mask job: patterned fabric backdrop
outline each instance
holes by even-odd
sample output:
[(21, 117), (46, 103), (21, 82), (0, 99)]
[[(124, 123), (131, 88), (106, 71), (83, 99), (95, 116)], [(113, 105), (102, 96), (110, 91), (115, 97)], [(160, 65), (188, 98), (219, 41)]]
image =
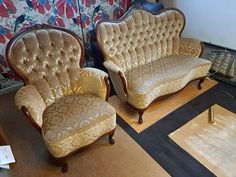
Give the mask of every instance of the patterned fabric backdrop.
[(5, 49), (8, 41), (18, 32), (32, 25), (44, 23), (51, 24), (63, 27), (73, 31), (77, 34), (82, 38), (82, 29), (83, 31), (84, 37), (86, 44), (89, 40), (90, 36), (90, 32), (94, 27), (96, 21), (102, 18), (106, 19), (110, 18), (115, 19), (119, 18), (126, 11), (129, 0), (0, 0), (0, 90), (12, 86), (21, 82), (14, 74), (9, 68), (5, 59)]

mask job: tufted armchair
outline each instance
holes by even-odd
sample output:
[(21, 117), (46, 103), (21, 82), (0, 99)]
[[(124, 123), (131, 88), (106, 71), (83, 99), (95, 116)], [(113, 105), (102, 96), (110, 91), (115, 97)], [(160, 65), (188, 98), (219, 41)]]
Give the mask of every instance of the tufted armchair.
[(119, 98), (131, 105), (139, 111), (139, 123), (142, 123), (142, 115), (144, 110), (155, 100), (172, 93), (179, 91), (189, 82), (196, 79), (200, 80), (198, 85), (199, 89), (211, 66), (211, 62), (199, 57), (202, 51), (202, 45), (200, 41), (193, 39), (180, 37), (182, 31), (185, 23), (185, 18), (182, 12), (176, 9), (166, 9), (158, 14), (154, 15), (143, 10), (134, 10), (127, 13), (118, 21), (109, 21), (99, 22), (96, 29), (97, 39), (100, 49), (103, 53), (105, 60), (104, 64), (110, 75), (116, 92)]
[[(105, 101), (108, 97), (109, 93), (109, 87), (108, 76), (105, 72), (92, 68), (83, 68), (83, 47), (80, 40), (75, 34), (68, 30), (57, 27), (45, 25), (38, 25), (16, 35), (9, 43), (7, 47), (6, 56), (9, 64), (12, 70), (21, 77), (25, 84), (25, 86), (18, 90), (15, 97), (15, 101), (18, 108), (23, 110), (24, 114), (39, 131), (42, 135), (43, 139), (52, 155), (57, 159), (61, 160), (68, 156), (79, 149), (90, 144), (103, 135), (109, 134), (110, 143), (113, 145), (114, 141), (112, 138), (116, 125), (116, 114), (114, 109)], [(68, 166), (65, 161), (61, 161), (62, 169), (63, 172), (67, 171)]]

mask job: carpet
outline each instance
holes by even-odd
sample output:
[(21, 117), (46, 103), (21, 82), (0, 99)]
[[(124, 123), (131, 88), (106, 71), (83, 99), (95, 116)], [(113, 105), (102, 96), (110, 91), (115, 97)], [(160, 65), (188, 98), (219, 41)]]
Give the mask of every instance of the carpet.
[(138, 118), (138, 114), (136, 110), (135, 110), (129, 105), (119, 100), (119, 99), (116, 95), (112, 96), (109, 98), (109, 102), (116, 110), (118, 115), (127, 123), (138, 133), (142, 132), (144, 130), (152, 125), (178, 108), (182, 106), (196, 97), (205, 92), (217, 84), (217, 82), (213, 80), (207, 79), (203, 82), (202, 87), (201, 91), (197, 89), (197, 85), (198, 81), (194, 81), (189, 83), (183, 90), (166, 98), (153, 103), (146, 109), (143, 115), (143, 122), (144, 123), (140, 124), (137, 122)]
[(13, 164), (11, 170), (0, 170), (0, 176), (3, 177), (56, 177), (60, 176), (67, 177), (145, 177), (166, 177), (170, 176), (156, 161), (152, 159), (150, 155), (143, 150), (118, 124), (114, 137), (116, 142), (113, 146), (109, 144), (107, 136), (102, 138), (84, 150), (72, 157), (68, 160), (69, 166), (69, 170), (66, 174), (61, 173), (60, 168), (48, 163), (49, 153), (40, 135), (28, 122), (22, 112), (16, 109), (14, 103), (14, 93), (8, 94), (0, 97), (0, 103), (1, 107), (0, 112), (0, 124), (4, 129), (11, 146), (17, 162)]
[(217, 176), (226, 177), (231, 177), (236, 176), (236, 150), (236, 114), (235, 114), (220, 106), (216, 104), (212, 107), (214, 111), (215, 122), (212, 124), (208, 124), (208, 110), (206, 110), (183, 126), (178, 129), (169, 135), (170, 138), (181, 147)]

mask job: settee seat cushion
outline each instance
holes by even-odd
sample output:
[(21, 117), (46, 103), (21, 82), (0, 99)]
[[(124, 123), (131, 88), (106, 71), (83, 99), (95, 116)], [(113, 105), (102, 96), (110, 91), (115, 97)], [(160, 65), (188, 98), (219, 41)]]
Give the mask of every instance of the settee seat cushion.
[(76, 150), (91, 143), (101, 136), (115, 129), (116, 123), (116, 113), (113, 107), (108, 103), (102, 99), (91, 95), (69, 95), (71, 96), (66, 96), (59, 99), (46, 108), (43, 114), (42, 134), (48, 148), (52, 155), (58, 158), (63, 157)]
[(205, 77), (210, 69), (211, 64), (212, 63), (204, 59), (184, 56), (167, 56), (169, 57), (164, 57), (151, 62), (126, 71), (125, 73), (127, 80), (127, 89), (128, 95), (127, 102), (139, 109), (143, 109), (147, 107), (152, 101), (161, 96), (176, 92), (181, 89), (189, 82), (197, 78)]

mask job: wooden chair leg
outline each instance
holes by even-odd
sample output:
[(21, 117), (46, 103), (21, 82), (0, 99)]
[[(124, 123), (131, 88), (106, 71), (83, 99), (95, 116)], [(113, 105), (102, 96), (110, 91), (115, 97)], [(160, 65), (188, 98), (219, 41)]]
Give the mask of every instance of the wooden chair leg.
[(198, 89), (201, 90), (202, 88), (201, 84), (204, 82), (205, 78), (201, 78), (198, 83)]
[(143, 112), (139, 112), (139, 118), (138, 123), (141, 124), (143, 123), (143, 119), (142, 118)]
[(53, 157), (53, 162), (56, 166), (60, 166), (61, 168), (61, 172), (65, 173), (69, 170), (68, 161), (67, 163), (66, 159), (62, 159), (58, 158), (60, 159)]
[(115, 140), (113, 139), (114, 133), (116, 131), (111, 131), (113, 132), (109, 133), (109, 141), (111, 145), (115, 144)]

